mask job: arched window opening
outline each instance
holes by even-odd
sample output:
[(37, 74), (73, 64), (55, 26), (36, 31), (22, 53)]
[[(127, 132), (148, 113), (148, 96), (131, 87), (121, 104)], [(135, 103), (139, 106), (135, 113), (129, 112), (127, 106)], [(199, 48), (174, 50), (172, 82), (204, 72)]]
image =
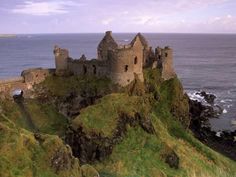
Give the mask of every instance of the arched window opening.
[(168, 53), (165, 53), (165, 57), (168, 57)]
[(128, 65), (125, 65), (125, 72), (129, 71), (128, 70)]
[(95, 65), (93, 65), (93, 74), (96, 75), (97, 73), (97, 69)]
[(138, 62), (138, 60), (137, 55), (134, 59), (134, 64), (137, 64)]
[(83, 73), (84, 75), (87, 74), (87, 68), (84, 64), (83, 66)]

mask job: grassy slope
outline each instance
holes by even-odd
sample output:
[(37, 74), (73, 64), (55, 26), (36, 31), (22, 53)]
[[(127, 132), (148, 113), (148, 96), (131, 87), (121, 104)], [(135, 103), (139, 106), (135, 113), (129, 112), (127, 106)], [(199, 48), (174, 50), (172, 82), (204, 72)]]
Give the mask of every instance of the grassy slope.
[[(27, 99), (25, 101), (24, 100), (25, 106), (31, 117), (33, 122), (40, 132), (50, 134), (55, 134), (60, 136), (65, 134), (64, 133), (67, 125), (67, 119), (57, 111), (57, 109), (52, 104), (39, 102), (38, 100), (34, 99)], [(30, 131), (32, 131), (31, 130), (26, 120), (22, 114), (17, 104), (12, 101), (8, 100), (1, 103), (0, 104), (2, 108), (5, 115), (18, 126), (26, 129)]]
[[(138, 127), (133, 128), (129, 127), (127, 134), (121, 143), (115, 146), (112, 155), (102, 162), (97, 162), (93, 165), (99, 172), (101, 176), (118, 177), (122, 176), (133, 177), (146, 176), (144, 177), (163, 176), (203, 176), (236, 177), (236, 163), (211, 150), (193, 137), (177, 120), (181, 121), (185, 126), (188, 125), (188, 115), (185, 114), (188, 110), (186, 97), (182, 93), (182, 87), (177, 78), (164, 82), (160, 78), (158, 70), (150, 71), (145, 72), (146, 81), (153, 93), (142, 96), (129, 96), (129, 94), (123, 93), (110, 94), (97, 101), (97, 104), (88, 107), (82, 110), (80, 116), (73, 121), (73, 126), (82, 125), (87, 133), (94, 132), (100, 133), (104, 136), (110, 136), (115, 129), (119, 112), (124, 112), (132, 117), (137, 112), (151, 118), (154, 127), (156, 131), (155, 135), (148, 134), (142, 128)], [(0, 152), (0, 176), (36, 176), (49, 177), (57, 176), (50, 166), (49, 160), (55, 149), (61, 148), (67, 151), (61, 140), (56, 136), (44, 135), (46, 140), (43, 144), (38, 143), (31, 132), (23, 129), (29, 129), (16, 104), (11, 102), (5, 102), (0, 104), (3, 110), (0, 116), (0, 143), (1, 147)], [(105, 79), (87, 78), (83, 79), (76, 77), (63, 78), (57, 77), (49, 77), (43, 84), (53, 96), (62, 97), (72, 91), (80, 92), (86, 90), (92, 92), (109, 92), (111, 89), (111, 84), (109, 80)], [(66, 119), (58, 113), (56, 109), (53, 105), (45, 103), (40, 103), (36, 100), (26, 100), (26, 106), (34, 122), (43, 133), (62, 135), (67, 125)], [(169, 167), (164, 161), (164, 155), (173, 149), (180, 158), (180, 169), (176, 170)], [(69, 171), (64, 171), (58, 176), (67, 176), (73, 173), (75, 177), (81, 175), (77, 162), (74, 168)], [(155, 101), (153, 97), (157, 97), (159, 101)]]
[(59, 151), (66, 156), (71, 157), (71, 151), (64, 145), (62, 141), (58, 136), (48, 135), (42, 135), (41, 138), (43, 139), (42, 142), (37, 141), (32, 133), (26, 130), (19, 127), (5, 116), (4, 114), (0, 114), (0, 147), (1, 145), (0, 154), (0, 177), (16, 177), (14, 176), (22, 177), (33, 177), (31, 176), (40, 177), (54, 177), (58, 176), (65, 177), (72, 175), (80, 177), (81, 173), (78, 160), (71, 158), (72, 165), (70, 169), (66, 169), (59, 171), (56, 175), (56, 170), (52, 166), (51, 159), (56, 156), (56, 152)]
[[(186, 126), (189, 124), (187, 98), (183, 94), (182, 86), (177, 78), (163, 82), (158, 76), (158, 71), (147, 71), (146, 76), (147, 82), (153, 90), (153, 94), (158, 95), (160, 101), (154, 101), (151, 110), (149, 103), (145, 102), (145, 97), (151, 99), (153, 95), (148, 94), (143, 97), (133, 96), (128, 96), (128, 94), (111, 94), (104, 97), (95, 105), (85, 108), (77, 118), (73, 122), (74, 128), (82, 125), (84, 129), (88, 133), (92, 132), (100, 133), (104, 136), (110, 136), (115, 130), (119, 112), (124, 112), (132, 116), (137, 112), (142, 113), (151, 117), (152, 122), (157, 133), (156, 135), (147, 134), (144, 130), (139, 127), (131, 128), (129, 126), (127, 134), (121, 143), (115, 146), (112, 155), (102, 162), (98, 162), (94, 164), (95, 168), (99, 171), (101, 176), (118, 177), (122, 176), (133, 177), (143, 176), (147, 177), (160, 176), (180, 176), (219, 177), (234, 177), (236, 174), (236, 163), (217, 153), (207, 147), (194, 138), (179, 122)], [(164, 161), (164, 156), (173, 149), (180, 158), (180, 169), (176, 170), (169, 167)]]
[[(95, 168), (99, 171), (101, 176), (136, 176), (134, 177), (142, 176), (149, 177), (162, 175), (165, 176), (200, 176), (205, 177), (209, 176), (216, 177), (214, 176), (225, 177), (223, 176), (234, 177), (236, 173), (235, 167), (236, 163), (211, 150), (207, 147), (198, 141), (177, 122), (169, 114), (169, 117), (162, 117), (154, 112), (151, 114), (153, 124), (158, 135), (151, 135), (146, 133), (139, 127), (133, 128), (129, 128), (127, 135), (122, 142), (116, 146), (111, 156), (103, 162), (95, 164)], [(113, 128), (114, 130), (114, 121), (116, 118), (109, 115), (108, 117), (104, 116), (92, 119), (94, 113), (91, 108), (88, 108), (92, 120), (89, 120), (93, 123), (82, 122), (91, 130), (102, 130), (100, 131), (110, 133)], [(164, 161), (162, 155), (169, 149), (174, 149), (180, 158), (180, 169), (178, 170), (171, 169)], [(90, 117), (88, 115), (87, 120), (83, 117), (81, 121), (87, 121)], [(106, 118), (106, 122), (104, 119), (102, 122), (98, 123), (101, 118)], [(97, 105), (96, 107), (96, 112), (99, 112)], [(111, 109), (105, 109), (105, 111), (109, 110), (110, 113)], [(125, 109), (129, 109), (125, 103), (126, 107)], [(109, 98), (115, 95), (110, 95)], [(164, 121), (163, 119), (169, 119)], [(114, 98), (116, 98), (116, 94)]]
[(90, 95), (97, 94), (97, 92), (101, 92), (99, 93), (102, 94), (108, 92), (112, 89), (113, 85), (109, 79), (105, 78), (97, 78), (90, 76), (79, 77), (77, 76), (64, 77), (50, 76), (40, 85), (47, 89), (53, 96), (59, 97), (63, 97), (67, 95), (67, 94), (71, 92), (75, 92), (80, 93), (84, 91), (88, 92)]
[(100, 100), (98, 102), (96, 105), (90, 106), (82, 110), (80, 115), (75, 119), (72, 122), (73, 128), (76, 129), (77, 127), (82, 125), (84, 129), (88, 134), (92, 131), (100, 134), (107, 137), (110, 137), (116, 128), (119, 117), (119, 115), (121, 112), (126, 114), (130, 117), (134, 117), (135, 113), (140, 111), (143, 115), (148, 114), (149, 108), (148, 104), (146, 104), (144, 99), (142, 97), (134, 96), (128, 96), (127, 94), (123, 93), (118, 93), (114, 94), (111, 94), (104, 97)]
[[(63, 149), (59, 151), (70, 153), (59, 137), (54, 135), (63, 136), (68, 125), (67, 119), (62, 115), (58, 111), (54, 105), (48, 102), (43, 102), (36, 99), (25, 99), (24, 104), (27, 111), (31, 117), (33, 122), (39, 130), (39, 132), (44, 134), (45, 142), (42, 144), (38, 143), (35, 139), (31, 128), (22, 114), (18, 105), (14, 102), (10, 100), (0, 100), (0, 143), (1, 147), (0, 152), (0, 177), (7, 177), (20, 176), (25, 177), (31, 176), (40, 177), (52, 177), (60, 176), (64, 177), (73, 176), (79, 176), (88, 177), (92, 174), (96, 174), (96, 171), (92, 167), (82, 166), (80, 171), (79, 163), (77, 161), (72, 169), (66, 170), (56, 174), (49, 161), (51, 157), (56, 150)], [(88, 78), (82, 79), (75, 77), (62, 78), (53, 76), (48, 78), (40, 87), (42, 86), (48, 90), (51, 96), (62, 97), (73, 91), (81, 92), (81, 91), (85, 90), (89, 92), (89, 94), (95, 94), (96, 90), (101, 90), (102, 92), (106, 92), (110, 90), (111, 82), (107, 79)]]

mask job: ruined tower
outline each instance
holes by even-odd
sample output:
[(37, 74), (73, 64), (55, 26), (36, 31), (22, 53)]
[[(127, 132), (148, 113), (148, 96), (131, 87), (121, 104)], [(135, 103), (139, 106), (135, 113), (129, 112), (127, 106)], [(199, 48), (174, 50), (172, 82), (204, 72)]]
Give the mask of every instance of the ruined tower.
[(99, 60), (107, 60), (108, 56), (108, 51), (114, 50), (117, 49), (118, 45), (112, 36), (112, 32), (111, 31), (107, 31), (104, 37), (100, 43), (99, 44), (97, 48), (98, 61)]
[(56, 75), (66, 75), (64, 74), (68, 73), (68, 67), (69, 53), (67, 49), (62, 49), (57, 46), (55, 46), (54, 49), (55, 62), (56, 68)]
[(141, 81), (145, 80), (143, 78), (143, 66), (144, 54), (144, 50), (146, 43), (144, 44), (140, 36), (140, 34), (139, 34), (135, 36), (135, 37), (131, 42), (130, 44), (126, 45), (121, 45), (117, 47), (118, 48), (112, 50), (108, 50), (108, 59), (107, 59), (110, 71), (110, 77), (114, 82), (118, 83), (123, 86), (125, 86), (132, 82), (135, 78), (136, 77)]
[(176, 74), (175, 73), (173, 67), (173, 50), (167, 46), (163, 49), (161, 49), (161, 62), (160, 60), (161, 66), (162, 78), (165, 80), (171, 79), (171, 78), (175, 77)]

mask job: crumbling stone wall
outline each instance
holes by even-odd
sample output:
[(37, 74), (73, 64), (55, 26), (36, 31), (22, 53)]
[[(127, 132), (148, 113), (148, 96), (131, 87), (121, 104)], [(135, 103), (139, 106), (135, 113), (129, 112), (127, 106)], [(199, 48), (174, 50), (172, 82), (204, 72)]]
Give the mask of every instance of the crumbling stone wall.
[(27, 85), (24, 82), (24, 78), (22, 77), (15, 77), (17, 78), (13, 78), (5, 80), (0, 80), (0, 98), (4, 99), (7, 98), (11, 98), (13, 95), (13, 91), (17, 89), (20, 89), (24, 91), (27, 89)]
[(46, 77), (55, 73), (55, 70), (53, 69), (47, 69), (38, 68), (34, 69), (30, 69), (23, 71), (20, 77), (13, 78), (2, 80), (0, 80), (0, 97), (3, 98), (12, 98), (14, 90), (19, 90), (17, 89), (23, 90), (25, 98), (26, 97), (30, 97), (30, 94), (34, 84), (38, 84), (46, 79)]
[(98, 59), (99, 60), (107, 60), (108, 58), (108, 51), (114, 50), (117, 49), (118, 45), (112, 36), (112, 32), (111, 31), (107, 31), (104, 37), (100, 43), (99, 44), (97, 49)]
[(43, 81), (50, 75), (51, 75), (56, 71), (52, 69), (46, 69), (38, 68), (34, 68), (36, 69), (32, 69), (24, 70), (21, 74), (21, 75), (24, 79), (24, 82), (28, 84), (28, 85), (32, 85), (41, 83)]
[(68, 63), (68, 68), (71, 73), (75, 75), (91, 75), (100, 77), (105, 76), (108, 74), (108, 66), (106, 61), (101, 61), (94, 59), (90, 60), (70, 60)]
[(157, 68), (161, 69), (163, 79), (167, 80), (175, 76), (175, 73), (173, 67), (173, 59), (172, 50), (168, 46), (164, 49), (157, 47), (154, 52), (148, 44), (145, 38), (139, 32), (133, 39), (130, 44), (126, 45), (118, 45), (112, 36), (112, 32), (108, 30), (102, 40), (99, 44), (97, 49), (98, 59), (86, 60), (86, 57), (84, 55), (78, 60), (71, 59), (69, 56), (69, 52), (65, 49), (60, 49), (57, 45), (54, 50), (56, 65), (56, 75), (63, 75), (67, 73), (77, 75), (95, 75), (99, 77), (105, 76), (110, 77), (112, 81), (121, 85), (122, 86), (126, 86), (135, 79), (135, 75), (141, 81), (143, 81), (143, 68), (147, 67), (150, 68)]

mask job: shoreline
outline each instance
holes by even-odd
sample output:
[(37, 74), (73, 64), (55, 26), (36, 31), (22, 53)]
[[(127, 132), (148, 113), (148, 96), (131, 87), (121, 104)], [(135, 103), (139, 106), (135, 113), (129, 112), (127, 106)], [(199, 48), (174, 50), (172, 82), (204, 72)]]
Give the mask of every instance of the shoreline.
[[(195, 139), (196, 138), (204, 144), (216, 151), (222, 154), (235, 161), (236, 161), (236, 130), (232, 131), (216, 131), (212, 130), (210, 123), (209, 125), (209, 120), (218, 116), (223, 113), (219, 111), (221, 110), (214, 110), (213, 105), (205, 105), (200, 102), (196, 100), (193, 100), (189, 98), (190, 114), (191, 120), (189, 128), (194, 135)], [(216, 95), (208, 94), (214, 96)]]

